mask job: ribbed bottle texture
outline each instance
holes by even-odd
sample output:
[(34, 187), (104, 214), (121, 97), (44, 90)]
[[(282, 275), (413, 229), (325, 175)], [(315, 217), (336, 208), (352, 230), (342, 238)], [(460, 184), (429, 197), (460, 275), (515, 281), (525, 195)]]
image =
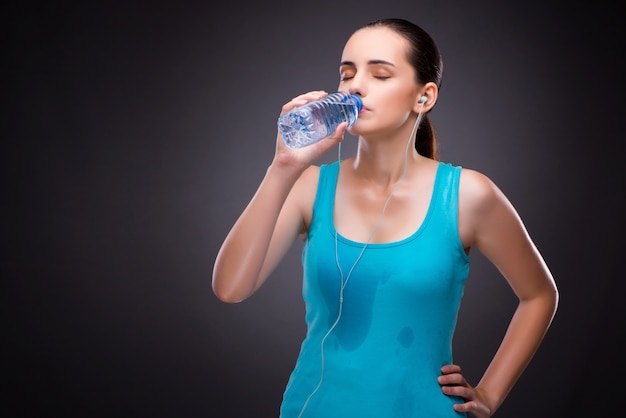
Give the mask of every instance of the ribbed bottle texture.
[(314, 143), (331, 135), (341, 122), (347, 122), (350, 127), (357, 121), (358, 115), (362, 107), (362, 100), (357, 96), (342, 92), (337, 92), (328, 95), (323, 99), (302, 106), (280, 116), (278, 120), (278, 127), (287, 146), (291, 148), (300, 148)]

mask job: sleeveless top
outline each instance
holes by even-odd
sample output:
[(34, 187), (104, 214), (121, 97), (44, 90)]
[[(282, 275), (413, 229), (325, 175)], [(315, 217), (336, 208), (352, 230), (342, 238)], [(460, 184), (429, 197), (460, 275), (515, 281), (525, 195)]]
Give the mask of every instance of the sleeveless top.
[[(458, 232), (458, 190), (461, 167), (439, 162), (431, 199), (425, 218), (419, 228), (408, 237), (397, 242), (368, 244), (359, 260), (365, 243), (352, 241), (335, 232), (333, 214), (339, 162), (321, 165), (311, 224), (302, 252), (303, 274), (303, 293), (307, 332), (285, 390), (280, 408), (280, 417), (347, 418), (387, 417), (412, 418), (463, 417), (467, 414), (455, 412), (452, 405), (463, 400), (443, 394), (437, 380), (441, 366), (452, 363), (452, 341), (465, 284), (469, 271), (469, 258), (464, 251)], [(340, 312), (339, 294), (342, 280), (338, 265), (343, 269), (343, 281), (354, 268), (345, 287), (343, 305)]]

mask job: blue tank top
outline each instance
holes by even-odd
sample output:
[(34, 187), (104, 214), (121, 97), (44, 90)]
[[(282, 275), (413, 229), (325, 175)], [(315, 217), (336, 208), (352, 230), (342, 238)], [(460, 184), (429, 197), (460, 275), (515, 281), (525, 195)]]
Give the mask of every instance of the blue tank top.
[(458, 190), (461, 167), (439, 162), (430, 203), (423, 223), (411, 236), (396, 242), (369, 244), (353, 270), (345, 289), (339, 323), (329, 332), (339, 315), (339, 297), (341, 277), (337, 265), (338, 258), (345, 279), (365, 245), (335, 233), (333, 212), (339, 162), (321, 165), (312, 219), (302, 253), (303, 273), (303, 296), (305, 304), (307, 332), (293, 371), (286, 386), (280, 410), (280, 418), (308, 417), (319, 418), (376, 417), (421, 418), (462, 417), (467, 415), (453, 411), (452, 405), (463, 401), (443, 394), (437, 380), (442, 365), (452, 363), (452, 341), (465, 284), (469, 271), (469, 257), (465, 254), (458, 232)]

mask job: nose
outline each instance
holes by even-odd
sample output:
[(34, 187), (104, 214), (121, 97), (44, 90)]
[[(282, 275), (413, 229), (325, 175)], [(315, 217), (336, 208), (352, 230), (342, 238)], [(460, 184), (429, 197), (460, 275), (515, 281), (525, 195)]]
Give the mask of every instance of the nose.
[(355, 95), (361, 97), (362, 97), (362, 94), (360, 89), (351, 88), (350, 87), (349, 92), (351, 95)]
[(365, 75), (361, 73), (357, 73), (350, 81), (348, 90), (350, 94), (355, 95), (362, 97), (365, 93)]
[(365, 90), (362, 85), (358, 82), (353, 81), (348, 88), (348, 92), (356, 96), (363, 97), (364, 92)]

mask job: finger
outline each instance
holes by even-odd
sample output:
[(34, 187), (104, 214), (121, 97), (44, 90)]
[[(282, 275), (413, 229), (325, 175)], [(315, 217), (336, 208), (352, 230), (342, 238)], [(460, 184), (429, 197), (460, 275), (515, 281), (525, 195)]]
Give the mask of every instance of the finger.
[(339, 140), (336, 142), (339, 142), (343, 140), (347, 126), (347, 122), (343, 122), (338, 125), (338, 126), (336, 130), (331, 134), (331, 138)]
[(346, 127), (348, 123), (342, 122), (337, 128), (334, 133), (327, 137), (321, 140), (316, 143), (309, 146), (313, 148), (317, 148), (319, 153), (322, 154), (329, 150), (343, 140)]
[(473, 410), (477, 410), (478, 409), (478, 405), (474, 401), (470, 401), (470, 402), (461, 403), (453, 405), (454, 410), (460, 412), (469, 412)]
[(460, 397), (466, 400), (466, 401), (470, 401), (474, 399), (474, 393), (472, 389), (464, 386), (442, 386), (442, 392), (447, 395)]
[(459, 385), (468, 386), (467, 382), (462, 374), (458, 373), (451, 373), (453, 374), (448, 374), (440, 376), (437, 379), (439, 384), (442, 385)]
[(449, 364), (441, 367), (441, 371), (443, 374), (458, 373), (462, 373), (462, 370), (460, 366), (455, 364)]
[(293, 98), (292, 100), (308, 100), (306, 101), (316, 100), (320, 98), (324, 97), (328, 94), (326, 91), (322, 90), (318, 90), (314, 91), (310, 91), (306, 93), (304, 93)]
[(473, 416), (480, 417), (488, 417), (491, 415), (489, 410), (486, 406), (474, 401), (458, 404), (453, 405), (454, 410), (458, 412), (472, 412)]
[(310, 102), (320, 100), (328, 95), (327, 91), (320, 90), (318, 91), (313, 91), (306, 93), (300, 95), (295, 97), (290, 101), (288, 103), (284, 104), (281, 110), (281, 115), (287, 112), (296, 108), (304, 105)]

